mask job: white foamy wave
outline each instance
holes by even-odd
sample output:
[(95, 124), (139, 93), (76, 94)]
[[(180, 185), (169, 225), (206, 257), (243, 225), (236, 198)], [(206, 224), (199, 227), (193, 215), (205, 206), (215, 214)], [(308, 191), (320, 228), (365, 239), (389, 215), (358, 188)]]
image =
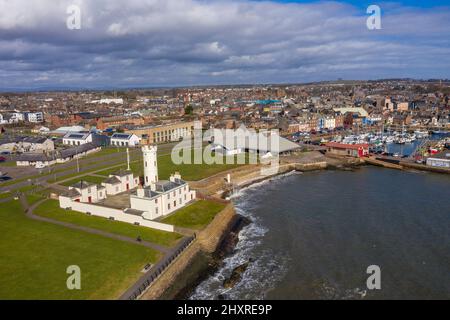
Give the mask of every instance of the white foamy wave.
[[(208, 300), (217, 299), (218, 295), (223, 295), (228, 299), (248, 299), (250, 300), (263, 299), (268, 291), (274, 287), (278, 281), (282, 279), (286, 272), (289, 264), (287, 256), (280, 253), (276, 253), (268, 249), (262, 250), (262, 242), (268, 230), (261, 223), (260, 219), (245, 209), (251, 205), (242, 200), (236, 207), (237, 212), (252, 219), (252, 223), (245, 227), (239, 234), (239, 240), (232, 255), (225, 258), (222, 266), (218, 271), (203, 282), (197, 287), (190, 299), (195, 300)], [(252, 261), (249, 265), (246, 271), (242, 274), (241, 281), (237, 283), (235, 287), (229, 289), (223, 288), (223, 283), (232, 273), (234, 269), (250, 261)]]
[(331, 285), (327, 283), (323, 283), (319, 289), (318, 295), (325, 299), (334, 300), (361, 300), (365, 298), (367, 294), (367, 290), (362, 289), (358, 288), (350, 289), (341, 289)]
[(284, 174), (278, 175), (262, 181), (254, 183), (250, 185), (243, 188), (239, 189), (233, 193), (230, 197), (226, 198), (229, 200), (240, 198), (247, 195), (249, 190), (250, 191), (255, 189), (259, 189), (264, 186), (271, 186), (276, 185), (276, 183), (282, 182), (282, 179), (287, 178), (285, 177), (300, 175), (304, 173), (296, 171), (292, 171)]

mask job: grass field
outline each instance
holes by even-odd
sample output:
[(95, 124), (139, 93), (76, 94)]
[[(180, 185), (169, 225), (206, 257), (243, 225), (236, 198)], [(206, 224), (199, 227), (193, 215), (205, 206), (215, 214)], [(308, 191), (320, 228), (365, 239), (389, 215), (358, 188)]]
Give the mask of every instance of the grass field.
[(100, 185), (105, 179), (105, 178), (95, 176), (87, 175), (80, 179), (80, 178), (68, 181), (69, 182), (62, 183), (62, 185), (67, 186), (71, 186), (75, 184), (81, 180), (92, 183)]
[[(42, 222), (33, 221), (25, 217), (18, 202), (11, 201), (0, 206), (0, 255), (2, 259), (0, 266), (0, 299), (114, 299), (118, 297), (139, 278), (141, 269), (149, 262), (153, 263), (161, 256), (156, 251), (140, 246), (65, 228)], [(67, 290), (66, 282), (69, 275), (66, 274), (67, 266), (76, 265), (81, 268), (81, 290)]]
[(161, 222), (174, 225), (180, 227), (199, 230), (203, 228), (210, 223), (219, 212), (224, 209), (226, 205), (221, 203), (210, 201), (204, 200), (200, 200), (188, 206), (177, 211), (172, 215), (162, 220)]
[(182, 236), (176, 233), (165, 232), (141, 226), (137, 226), (122, 222), (109, 220), (101, 217), (89, 216), (78, 212), (61, 209), (59, 206), (59, 202), (55, 200), (48, 200), (43, 203), (35, 210), (34, 214), (41, 216), (75, 224), (105, 231), (112, 233), (126, 236), (135, 239), (139, 236), (144, 240), (169, 247), (174, 245)]
[[(158, 162), (159, 178), (167, 180), (172, 173), (179, 172), (181, 173), (183, 179), (189, 181), (198, 181), (218, 173), (241, 166), (234, 161), (234, 164), (215, 164), (209, 165), (204, 163), (202, 164), (187, 164), (175, 165), (172, 161), (170, 153), (169, 155), (162, 155), (158, 156)], [(136, 161), (131, 164), (131, 169), (135, 175), (143, 176), (143, 161)], [(97, 174), (104, 176), (108, 176), (118, 170), (118, 168), (113, 168), (98, 172)], [(226, 159), (224, 158), (223, 162), (225, 163)], [(121, 169), (125, 169), (124, 165)]]
[(31, 206), (36, 203), (45, 198), (41, 195), (37, 194), (32, 194), (30, 195), (26, 195), (27, 203), (28, 201), (29, 206)]

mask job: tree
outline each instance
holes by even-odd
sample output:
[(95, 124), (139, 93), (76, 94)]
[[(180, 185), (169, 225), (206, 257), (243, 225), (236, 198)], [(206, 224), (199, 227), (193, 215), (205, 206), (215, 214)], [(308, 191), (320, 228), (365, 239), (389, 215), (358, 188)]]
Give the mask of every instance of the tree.
[(193, 109), (192, 105), (187, 105), (185, 108), (185, 115), (192, 115), (193, 113)]

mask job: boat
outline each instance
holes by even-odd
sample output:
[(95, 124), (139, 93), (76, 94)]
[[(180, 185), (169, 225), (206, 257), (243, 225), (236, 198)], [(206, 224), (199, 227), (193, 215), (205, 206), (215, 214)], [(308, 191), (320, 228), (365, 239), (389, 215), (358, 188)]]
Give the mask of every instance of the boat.
[(417, 139), (423, 139), (428, 137), (429, 135), (428, 131), (422, 131), (418, 130), (413, 133), (416, 135)]

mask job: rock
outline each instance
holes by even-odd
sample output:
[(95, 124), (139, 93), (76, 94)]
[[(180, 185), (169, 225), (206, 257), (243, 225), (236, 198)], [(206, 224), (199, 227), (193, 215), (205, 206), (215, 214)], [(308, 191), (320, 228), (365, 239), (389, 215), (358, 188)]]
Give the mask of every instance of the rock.
[(227, 279), (224, 280), (223, 284), (224, 288), (228, 289), (232, 288), (241, 280), (242, 276), (242, 275), (247, 269), (250, 263), (251, 262), (248, 262), (244, 264), (239, 266), (233, 270), (231, 276)]

